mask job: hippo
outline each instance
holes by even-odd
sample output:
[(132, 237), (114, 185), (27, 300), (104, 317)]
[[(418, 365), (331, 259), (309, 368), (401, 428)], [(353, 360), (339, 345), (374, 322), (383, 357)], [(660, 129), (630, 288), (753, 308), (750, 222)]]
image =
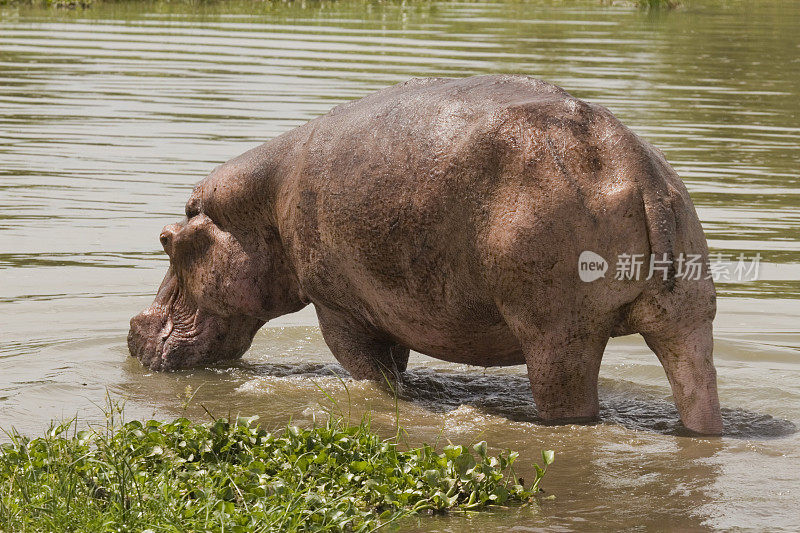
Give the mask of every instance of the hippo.
[[(684, 256), (707, 263), (709, 249), (687, 189), (660, 152), (625, 126), (604, 107), (582, 101), (557, 86), (523, 75), (493, 75), (464, 78), (413, 79), (340, 106), (219, 166), (192, 190), (181, 222), (164, 227), (159, 239), (171, 263), (152, 305), (130, 321), (129, 352), (152, 370), (173, 370), (238, 358), (248, 349), (256, 332), (269, 320), (314, 304), (323, 338), (338, 362), (357, 380), (401, 381), (411, 350), (445, 361), (487, 367), (526, 364), (538, 415), (544, 423), (577, 423), (599, 418), (598, 373), (608, 338), (640, 333), (665, 370), (683, 426), (696, 434), (719, 435), (723, 430), (712, 354), (716, 293), (706, 265), (701, 276), (681, 276)], [(618, 275), (619, 257), (640, 258), (641, 275)], [(580, 269), (588, 265), (596, 271), (582, 280)]]

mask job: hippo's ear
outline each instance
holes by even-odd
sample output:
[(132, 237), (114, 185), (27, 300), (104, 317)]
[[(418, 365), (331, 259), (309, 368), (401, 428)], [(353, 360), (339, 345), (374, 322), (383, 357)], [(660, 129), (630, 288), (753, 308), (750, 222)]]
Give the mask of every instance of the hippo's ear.
[(202, 205), (202, 199), (197, 188), (185, 205), (185, 213), (187, 220), (190, 220), (201, 213)]

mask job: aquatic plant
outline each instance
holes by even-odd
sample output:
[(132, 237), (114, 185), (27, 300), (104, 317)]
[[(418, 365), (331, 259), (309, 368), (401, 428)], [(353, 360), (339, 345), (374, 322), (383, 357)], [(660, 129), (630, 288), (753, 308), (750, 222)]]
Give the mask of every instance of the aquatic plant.
[(451, 444), (438, 451), (428, 446), (402, 450), (395, 439), (381, 439), (371, 428), (368, 417), (356, 425), (332, 416), (325, 424), (307, 428), (292, 426), (270, 433), (255, 423), (256, 418), (217, 419), (204, 425), (182, 418), (172, 421), (123, 422), (112, 412), (105, 427), (79, 431), (75, 421), (51, 427), (44, 437), (31, 439), (14, 432), (6, 434), (10, 442), (0, 445), (0, 530), (5, 531), (356, 531), (372, 531), (413, 513), (470, 511), (513, 502), (534, 502), (539, 484), (553, 458), (553, 451), (542, 452), (543, 467), (536, 465), (536, 477), (529, 489), (522, 486), (514, 473), (515, 451), (490, 456), (483, 441), (471, 449)]

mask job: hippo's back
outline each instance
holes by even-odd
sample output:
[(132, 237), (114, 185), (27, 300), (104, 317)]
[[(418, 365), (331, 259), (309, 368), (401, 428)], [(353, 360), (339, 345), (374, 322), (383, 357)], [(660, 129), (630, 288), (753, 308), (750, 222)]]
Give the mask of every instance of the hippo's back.
[(510, 118), (510, 114), (523, 108), (535, 109), (544, 116), (558, 115), (564, 102), (579, 102), (559, 87), (527, 76), (502, 75), (498, 76), (479, 76), (461, 79), (439, 78), (414, 79), (379, 91), (364, 98), (337, 106), (327, 114), (309, 123), (307, 127), (324, 136), (332, 154), (352, 141), (370, 153), (380, 151), (385, 154), (397, 153), (411, 141), (418, 156), (447, 157), (459, 144), (470, 140), (470, 134), (485, 133)]
[[(648, 172), (654, 153), (605, 109), (577, 100), (556, 86), (524, 76), (485, 76), (469, 78), (412, 80), (336, 108), (291, 133), (291, 178), (285, 186), (281, 232), (308, 300), (358, 316), (402, 343), (425, 353), (447, 359), (493, 364), (520, 363), (521, 354), (496, 305), (502, 292), (526, 293), (540, 299), (552, 298), (553, 291), (571, 291), (576, 299), (590, 287), (571, 288), (578, 281), (575, 265), (582, 249), (648, 252), (647, 226), (637, 173)], [(635, 297), (625, 292), (619, 299)]]

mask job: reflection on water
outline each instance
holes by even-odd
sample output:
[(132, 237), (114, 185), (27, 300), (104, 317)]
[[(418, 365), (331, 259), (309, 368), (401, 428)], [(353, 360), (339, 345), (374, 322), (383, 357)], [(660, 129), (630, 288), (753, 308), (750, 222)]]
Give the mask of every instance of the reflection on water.
[[(648, 13), (594, 2), (475, 2), (377, 3), (347, 0), (334, 3), (114, 3), (68, 12), (0, 6), (0, 426), (39, 433), (51, 418), (75, 415), (96, 421), (106, 391), (126, 399), (132, 416), (206, 416), (205, 412), (259, 414), (265, 424), (310, 423), (332, 409), (358, 417), (369, 410), (376, 426), (390, 435), (399, 421), (412, 441), (481, 440), (522, 451), (520, 474), (527, 477), (541, 447), (554, 448), (559, 454), (546, 488), (558, 496), (537, 514), (525, 507), (472, 518), (449, 516), (411, 520), (403, 530), (459, 531), (469, 527), (503, 532), (511, 522), (521, 530), (665, 528), (684, 529), (745, 528), (794, 530), (796, 523), (800, 409), (800, 240), (800, 98), (800, 10), (790, 1), (691, 1), (680, 11)], [(527, 73), (561, 85), (575, 95), (607, 106), (627, 124), (661, 148), (687, 183), (714, 252), (733, 256), (761, 254), (764, 268), (758, 283), (721, 283), (715, 350), (726, 429), (723, 439), (689, 439), (681, 435), (663, 371), (638, 337), (616, 339), (609, 345), (601, 373), (602, 421), (592, 426), (540, 426), (522, 368), (484, 369), (447, 364), (416, 355), (397, 403), (381, 387), (345, 380), (319, 335), (312, 309), (276, 321), (260, 332), (246, 358), (233, 366), (154, 375), (126, 357), (126, 321), (149, 302), (167, 264), (156, 239), (161, 226), (180, 217), (191, 186), (220, 163), (343, 102), (413, 76), (456, 76), (505, 72)], [(181, 399), (189, 385), (196, 395), (186, 408)]]

